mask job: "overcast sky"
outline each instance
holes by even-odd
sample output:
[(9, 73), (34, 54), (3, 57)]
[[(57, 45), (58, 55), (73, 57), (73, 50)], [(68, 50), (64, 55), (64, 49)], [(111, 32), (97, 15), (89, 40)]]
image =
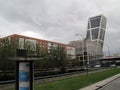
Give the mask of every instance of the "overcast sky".
[(82, 34), (85, 38), (87, 28), (88, 18), (94, 16), (101, 14), (103, 14), (107, 19), (107, 26), (105, 40), (104, 51), (108, 52), (108, 48), (110, 49), (111, 53), (120, 52), (120, 24), (120, 0), (0, 0), (0, 37), (1, 37), (13, 34), (18, 34), (25, 35), (37, 38), (43, 39), (60, 42), (61, 43), (67, 43), (72, 40), (76, 40), (81, 39), (83, 38), (79, 36), (75, 36), (75, 34)]

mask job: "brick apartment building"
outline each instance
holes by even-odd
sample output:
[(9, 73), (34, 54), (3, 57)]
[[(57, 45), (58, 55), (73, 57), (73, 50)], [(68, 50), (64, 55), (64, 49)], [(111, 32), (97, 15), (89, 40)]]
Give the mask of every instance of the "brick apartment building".
[(17, 44), (18, 47), (17, 48), (21, 49), (25, 49), (25, 45), (28, 44), (26, 45), (31, 45), (32, 47), (31, 46), (32, 51), (36, 51), (37, 47), (37, 44), (43, 52), (47, 50), (48, 53), (49, 51), (52, 47), (59, 47), (57, 46), (62, 47), (63, 47), (66, 53), (67, 57), (74, 59), (75, 59), (75, 47), (69, 45), (56, 42), (46, 40), (35, 38), (30, 37), (16, 34), (12, 34), (14, 35), (5, 36), (7, 37), (3, 37), (0, 39), (4, 42), (6, 40), (8, 40), (8, 42), (12, 42), (11, 41), (15, 43), (18, 42), (18, 46)]

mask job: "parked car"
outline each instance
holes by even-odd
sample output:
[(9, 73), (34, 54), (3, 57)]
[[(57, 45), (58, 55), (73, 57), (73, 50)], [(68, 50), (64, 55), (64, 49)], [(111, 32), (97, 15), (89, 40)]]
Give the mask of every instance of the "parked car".
[(117, 65), (114, 64), (110, 65), (110, 67), (117, 67), (115, 66)]
[(102, 65), (98, 64), (93, 67), (97, 68), (102, 67), (100, 66)]

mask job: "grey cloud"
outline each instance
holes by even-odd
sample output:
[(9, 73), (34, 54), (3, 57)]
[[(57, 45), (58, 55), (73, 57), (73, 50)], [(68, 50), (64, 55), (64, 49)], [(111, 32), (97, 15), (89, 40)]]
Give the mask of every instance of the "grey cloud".
[[(89, 17), (94, 16), (100, 14), (104, 14), (107, 18), (107, 27), (105, 39), (105, 43), (109, 43), (110, 41), (110, 45), (112, 49), (120, 47), (118, 45), (120, 44), (119, 40), (120, 36), (119, 35), (120, 30), (119, 32), (120, 25), (119, 27), (120, 19), (119, 20), (120, 13), (118, 12), (120, 8), (119, 3), (120, 1), (118, 0), (91, 0), (93, 1), (87, 0), (0, 0), (0, 18), (3, 18), (3, 20), (0, 19), (0, 22), (3, 22), (4, 19), (5, 23), (0, 23), (2, 33), (4, 33), (8, 32), (8, 34), (15, 33), (24, 33), (25, 31), (29, 31), (34, 32), (40, 34), (45, 34), (42, 36), (44, 36), (50, 40), (50, 39), (58, 42), (62, 42), (66, 43), (70, 41), (70, 40), (79, 39), (83, 39), (80, 37), (75, 37), (75, 34), (78, 33), (83, 34), (85, 37), (86, 35), (86, 30), (88, 19)], [(6, 22), (8, 26), (8, 31), (7, 28), (2, 28), (6, 26)], [(115, 44), (113, 43), (119, 43), (119, 44)]]

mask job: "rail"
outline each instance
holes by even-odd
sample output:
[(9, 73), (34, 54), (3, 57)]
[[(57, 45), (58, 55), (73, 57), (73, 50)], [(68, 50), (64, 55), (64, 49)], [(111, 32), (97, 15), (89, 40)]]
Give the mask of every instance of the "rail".
[[(34, 80), (46, 79), (49, 78), (60, 77), (74, 74), (78, 74), (82, 73), (80, 74), (88, 72), (87, 71), (87, 70), (85, 71), (80, 71), (68, 73), (61, 74), (53, 75), (46, 76), (38, 77), (34, 77)], [(5, 81), (0, 81), (0, 85), (5, 84), (15, 83), (15, 80), (9, 80)], [(98, 69), (89, 70), (89, 72), (102, 70), (106, 69), (106, 68), (103, 69), (103, 68), (101, 69), (102, 68), (98, 68)]]

